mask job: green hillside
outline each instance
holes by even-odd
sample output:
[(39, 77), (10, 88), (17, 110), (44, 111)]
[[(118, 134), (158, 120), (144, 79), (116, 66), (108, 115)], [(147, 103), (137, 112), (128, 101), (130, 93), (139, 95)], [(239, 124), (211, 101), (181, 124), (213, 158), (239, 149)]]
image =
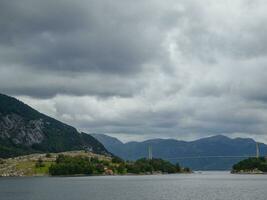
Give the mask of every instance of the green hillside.
[(85, 133), (79, 133), (75, 128), (61, 122), (45, 115), (39, 112), (20, 101), (12, 97), (0, 94), (0, 157), (5, 158), (26, 154), (40, 152), (59, 152), (75, 150), (86, 150), (101, 154), (108, 154), (108, 152), (101, 143), (91, 136)]
[(261, 158), (249, 158), (241, 161), (234, 165), (233, 166), (232, 172), (235, 173), (255, 173), (259, 172), (258, 173), (262, 172), (266, 173), (267, 171), (267, 159), (263, 157), (259, 157)]

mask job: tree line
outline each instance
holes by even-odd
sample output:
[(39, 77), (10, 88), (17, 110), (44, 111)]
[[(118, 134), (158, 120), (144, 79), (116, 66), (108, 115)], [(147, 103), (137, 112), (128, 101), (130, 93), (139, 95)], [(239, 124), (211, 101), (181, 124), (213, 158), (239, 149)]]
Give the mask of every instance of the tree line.
[(261, 158), (250, 158), (243, 160), (238, 163), (234, 165), (233, 164), (233, 168), (232, 172), (248, 171), (252, 171), (256, 169), (261, 171), (263, 172), (267, 172), (267, 160), (263, 157), (259, 157)]
[(95, 175), (110, 174), (108, 175), (117, 174), (144, 174), (163, 173), (167, 173), (169, 174), (174, 173), (191, 172), (190, 168), (183, 168), (178, 164), (173, 164), (167, 161), (160, 159), (155, 158), (150, 160), (145, 158), (140, 159), (136, 161), (125, 161), (117, 157), (113, 157), (111, 160), (105, 159), (107, 160), (101, 160), (96, 157), (91, 158), (84, 156), (77, 156), (59, 155), (56, 160), (49, 168), (49, 175), (76, 175), (80, 174), (87, 175)]

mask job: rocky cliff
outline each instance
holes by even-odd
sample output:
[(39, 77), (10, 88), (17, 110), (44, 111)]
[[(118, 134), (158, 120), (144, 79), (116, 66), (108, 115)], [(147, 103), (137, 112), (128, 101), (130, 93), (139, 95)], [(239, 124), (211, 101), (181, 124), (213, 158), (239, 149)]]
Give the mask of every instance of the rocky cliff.
[(74, 150), (85, 150), (100, 154), (109, 154), (105, 147), (94, 138), (86, 133), (80, 133), (74, 128), (57, 120), (40, 113), (22, 102), (12, 97), (0, 94), (0, 157), (4, 158), (38, 152), (58, 152)]

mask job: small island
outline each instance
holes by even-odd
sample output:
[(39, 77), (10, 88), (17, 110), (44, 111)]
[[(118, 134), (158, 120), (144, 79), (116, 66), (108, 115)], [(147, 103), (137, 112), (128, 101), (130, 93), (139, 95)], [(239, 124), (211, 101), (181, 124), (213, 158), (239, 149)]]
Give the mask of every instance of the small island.
[(81, 151), (74, 151), (72, 152), (56, 153), (38, 154), (34, 154), (1, 160), (0, 167), (0, 176), (63, 176), (90, 175), (88, 176), (97, 175), (140, 175), (163, 174), (186, 173), (191, 173), (190, 169), (186, 167), (184, 168), (177, 163), (176, 165), (164, 160), (155, 158), (149, 159), (144, 158), (134, 161), (125, 161), (115, 156), (110, 157)]
[(256, 158), (250, 158), (243, 160), (238, 163), (234, 165), (233, 165), (232, 169), (232, 173), (239, 174), (263, 174), (267, 173), (267, 158), (262, 157)]

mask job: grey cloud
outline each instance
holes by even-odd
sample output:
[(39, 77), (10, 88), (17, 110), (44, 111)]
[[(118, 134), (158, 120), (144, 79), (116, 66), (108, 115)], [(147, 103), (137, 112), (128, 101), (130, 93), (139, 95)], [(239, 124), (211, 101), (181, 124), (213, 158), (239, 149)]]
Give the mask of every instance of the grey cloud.
[(163, 33), (157, 30), (157, 25), (153, 21), (152, 14), (147, 14), (150, 8), (143, 7), (140, 11), (133, 6), (132, 10), (132, 14), (127, 12), (120, 1), (115, 3), (94, 1), (60, 1), (55, 4), (54, 1), (47, 1), (43, 2), (35, 1), (15, 1), (11, 3), (4, 1), (1, 6), (1, 22), (4, 31), (1, 34), (1, 38), (7, 46), (3, 47), (9, 51), (2, 51), (2, 60), (9, 64), (22, 64), (26, 67), (50, 69), (52, 71), (56, 70), (65, 71), (91, 71), (105, 73), (121, 73), (123, 74), (136, 73), (142, 70), (142, 64), (148, 62), (156, 57), (160, 57), (163, 53), (160, 47)]
[[(157, 12), (157, 3), (155, 6), (145, 3), (134, 3), (123, 1), (114, 2), (106, 1), (74, 1), (44, 1), (36, 1), (28, 0), (23, 2), (19, 1), (1, 1), (0, 23), (3, 30), (0, 34), (0, 50), (1, 66), (7, 75), (2, 78), (1, 90), (7, 94), (24, 95), (46, 98), (61, 94), (108, 96), (131, 96), (144, 87), (142, 73), (147, 71), (147, 65), (153, 65), (157, 63), (168, 62), (166, 51), (161, 46), (165, 31), (161, 29), (159, 23), (155, 18), (161, 18), (161, 12)], [(19, 84), (7, 81), (7, 79), (19, 79)]]
[(3, 76), (0, 80), (1, 92), (11, 95), (26, 95), (37, 98), (50, 98), (59, 94), (67, 94), (77, 96), (82, 96), (90, 94), (90, 95), (99, 97), (100, 98), (106, 98), (114, 96), (129, 97), (136, 93), (142, 89), (142, 85), (143, 79), (137, 80), (139, 78), (135, 77), (130, 79), (126, 77), (122, 77), (118, 75), (114, 75), (104, 74), (100, 76), (94, 73), (87, 74), (77, 73), (78, 74), (73, 73), (73, 74), (57, 72), (50, 73), (46, 71), (44, 72), (36, 71), (25, 69), (21, 72), (19, 67), (11, 67), (5, 71), (0, 68), (0, 72)]
[(231, 2), (184, 0), (178, 2), (173, 0), (161, 1), (157, 0), (145, 1), (94, 1), (70, 1), (35, 1), (31, 0), (19, 1), (2, 0), (0, 4), (0, 91), (17, 97), (41, 111), (46, 113), (87, 132), (103, 132), (128, 135), (138, 138), (158, 137), (195, 138), (216, 134), (222, 134), (244, 136), (250, 135), (267, 141), (265, 132), (267, 121), (266, 66), (267, 62), (266, 27), (265, 1), (248, 1), (238, 0)]
[(222, 57), (245, 60), (265, 56), (267, 55), (266, 39), (265, 35), (267, 26), (265, 13), (266, 7), (265, 3), (261, 1), (257, 1), (254, 3), (243, 1), (237, 1), (231, 6), (227, 3), (219, 3), (214, 1), (204, 7), (202, 2), (193, 1), (194, 3), (187, 4), (184, 9), (180, 24), (180, 33), (176, 39), (178, 46), (177, 48), (186, 56), (191, 59), (199, 59), (204, 62), (211, 63), (219, 62)]

